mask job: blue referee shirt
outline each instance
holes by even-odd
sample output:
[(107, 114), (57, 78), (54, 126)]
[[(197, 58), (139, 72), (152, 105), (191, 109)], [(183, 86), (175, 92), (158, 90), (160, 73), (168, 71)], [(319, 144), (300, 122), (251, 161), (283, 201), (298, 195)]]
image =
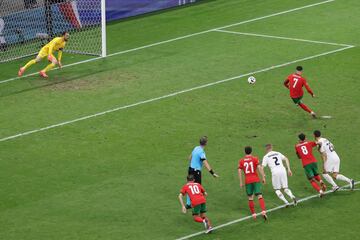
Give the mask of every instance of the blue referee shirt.
[(191, 155), (192, 155), (192, 157), (190, 163), (190, 167), (197, 170), (202, 170), (203, 162), (205, 159), (206, 161), (206, 157), (204, 149), (200, 146), (198, 146), (194, 148)]

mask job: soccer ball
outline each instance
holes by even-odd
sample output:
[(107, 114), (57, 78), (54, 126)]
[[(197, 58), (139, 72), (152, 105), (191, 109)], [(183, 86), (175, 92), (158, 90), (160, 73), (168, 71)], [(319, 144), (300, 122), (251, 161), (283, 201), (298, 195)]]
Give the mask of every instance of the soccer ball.
[(250, 76), (248, 79), (248, 83), (250, 84), (254, 84), (256, 82), (256, 78), (254, 76)]

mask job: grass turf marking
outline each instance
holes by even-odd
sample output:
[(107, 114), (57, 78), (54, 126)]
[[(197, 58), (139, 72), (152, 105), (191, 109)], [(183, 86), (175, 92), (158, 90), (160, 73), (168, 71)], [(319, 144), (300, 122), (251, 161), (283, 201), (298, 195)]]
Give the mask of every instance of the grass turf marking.
[[(110, 57), (124, 54), (144, 49), (176, 41), (207, 33), (211, 32), (215, 30), (219, 30), (248, 23), (272, 17), (297, 11), (304, 9), (313, 7), (324, 4), (330, 3), (336, 0), (327, 0), (324, 1), (291, 9), (264, 16), (235, 23), (228, 25), (203, 31), (174, 38), (168, 40), (162, 41), (147, 45), (135, 48), (117, 52), (107, 55), (107, 57)], [(86, 60), (77, 62), (65, 65), (64, 64), (62, 68), (72, 67), (73, 66), (98, 60), (103, 59), (103, 57), (97, 57)], [(0, 81), (0, 84), (8, 83), (9, 82), (28, 77), (37, 75), (39, 73), (37, 72), (33, 73), (27, 74), (20, 77), (15, 77)], [(56, 68), (52, 70), (56, 70), (60, 68)]]
[(201, 85), (195, 87), (182, 90), (158, 97), (153, 98), (141, 101), (131, 104), (117, 107), (104, 111), (67, 121), (51, 125), (44, 127), (31, 130), (16, 134), (11, 136), (5, 137), (0, 138), (0, 142), (2, 142), (21, 137), (40, 132), (59, 127), (74, 123), (93, 118), (108, 114), (114, 112), (130, 108), (149, 103), (173, 97), (182, 94), (196, 90), (205, 88), (234, 80), (264, 72), (279, 68), (290, 65), (296, 63), (332, 54), (343, 51), (348, 49), (353, 48), (353, 46), (345, 47), (307, 57), (298, 59), (284, 63), (273, 66), (268, 67), (258, 70), (229, 78), (205, 84)]
[[(213, 227), (213, 231), (214, 230), (226, 227), (233, 224), (247, 220), (252, 218), (252, 216), (250, 214), (249, 216), (243, 217), (217, 226)], [(193, 237), (201, 235), (206, 233), (204, 231), (200, 231), (200, 232), (195, 233), (179, 238), (175, 239), (178, 240), (184, 240), (189, 239)], [(298, 203), (304, 202), (314, 198), (319, 197), (319, 194), (315, 194), (298, 200)], [(267, 213), (275, 211), (286, 207), (286, 204), (284, 204), (277, 207), (267, 210)], [(345, 188), (350, 186), (348, 185), (346, 185), (340, 188), (341, 191), (348, 191), (350, 190)], [(326, 194), (333, 193), (331, 192), (333, 191), (329, 190), (324, 193)], [(359, 185), (360, 181), (356, 182), (354, 183)], [(260, 216), (261, 214), (262, 213), (257, 213), (257, 216)], [(293, 203), (290, 203), (290, 205), (293, 205)], [(356, 189), (354, 190), (358, 190), (360, 189)]]

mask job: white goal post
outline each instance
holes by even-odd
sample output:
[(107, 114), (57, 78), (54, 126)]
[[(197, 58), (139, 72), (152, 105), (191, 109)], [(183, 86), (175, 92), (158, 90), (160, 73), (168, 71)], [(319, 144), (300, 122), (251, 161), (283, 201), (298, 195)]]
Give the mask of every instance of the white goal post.
[(0, 0), (0, 63), (34, 55), (39, 51), (41, 47), (53, 38), (60, 35), (67, 30), (70, 34), (70, 38), (64, 51), (69, 53), (82, 54), (106, 57), (106, 13), (105, 0)]

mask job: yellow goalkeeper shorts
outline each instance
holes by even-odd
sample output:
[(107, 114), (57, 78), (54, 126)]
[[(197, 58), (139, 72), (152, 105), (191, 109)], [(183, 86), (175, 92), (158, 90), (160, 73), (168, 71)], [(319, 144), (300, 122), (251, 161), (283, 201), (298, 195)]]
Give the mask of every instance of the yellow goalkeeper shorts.
[[(48, 57), (48, 53), (47, 49), (41, 49), (38, 54), (37, 57), (42, 58)], [(51, 53), (51, 58), (55, 58), (56, 59), (54, 55), (52, 54)]]

